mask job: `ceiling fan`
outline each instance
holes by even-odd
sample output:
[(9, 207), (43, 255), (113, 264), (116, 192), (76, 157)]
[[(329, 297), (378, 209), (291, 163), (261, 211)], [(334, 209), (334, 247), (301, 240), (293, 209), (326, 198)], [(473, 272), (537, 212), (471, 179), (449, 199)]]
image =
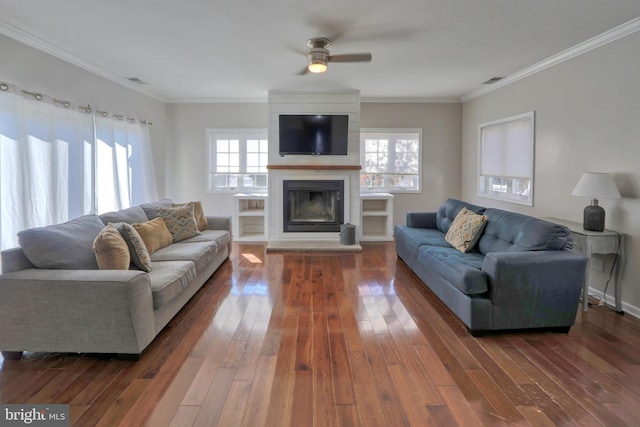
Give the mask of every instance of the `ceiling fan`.
[(331, 42), (328, 38), (320, 37), (318, 38), (312, 38), (306, 41), (308, 49), (305, 54), (307, 58), (308, 64), (299, 74), (301, 75), (306, 74), (309, 72), (316, 73), (322, 73), (326, 71), (329, 62), (370, 62), (372, 58), (371, 53), (342, 54), (343, 55), (331, 55), (328, 49), (331, 43)]

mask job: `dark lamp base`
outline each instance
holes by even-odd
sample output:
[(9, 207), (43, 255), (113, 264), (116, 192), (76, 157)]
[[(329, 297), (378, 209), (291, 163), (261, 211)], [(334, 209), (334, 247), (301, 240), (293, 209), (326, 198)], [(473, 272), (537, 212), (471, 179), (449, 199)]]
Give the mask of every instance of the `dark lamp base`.
[(583, 223), (583, 228), (588, 231), (595, 231), (600, 232), (604, 230), (605, 218), (605, 212), (603, 208), (597, 205), (590, 205), (584, 208)]

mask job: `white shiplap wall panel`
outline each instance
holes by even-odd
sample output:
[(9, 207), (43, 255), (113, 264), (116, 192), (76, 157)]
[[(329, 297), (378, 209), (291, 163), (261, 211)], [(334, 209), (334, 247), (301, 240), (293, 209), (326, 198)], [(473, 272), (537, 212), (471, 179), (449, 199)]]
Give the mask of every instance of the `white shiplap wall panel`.
[[(274, 91), (269, 93), (269, 165), (292, 165), (296, 166), (311, 165), (335, 165), (354, 166), (360, 164), (360, 95), (358, 91), (318, 92), (292, 92)], [(279, 114), (347, 114), (349, 118), (348, 152), (346, 156), (321, 156), (301, 155), (279, 156)], [(310, 176), (317, 176), (317, 179), (329, 179), (332, 174), (345, 180), (345, 184), (349, 186), (348, 217), (345, 221), (360, 227), (359, 170), (344, 171), (314, 170), (269, 170), (269, 235), (271, 240), (296, 239), (339, 239), (339, 233), (282, 233), (282, 179), (306, 179)]]

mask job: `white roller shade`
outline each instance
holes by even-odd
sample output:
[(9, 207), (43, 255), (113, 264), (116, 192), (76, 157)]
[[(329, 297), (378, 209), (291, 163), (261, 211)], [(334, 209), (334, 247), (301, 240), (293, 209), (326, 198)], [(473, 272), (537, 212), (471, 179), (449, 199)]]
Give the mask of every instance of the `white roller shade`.
[(532, 176), (533, 160), (533, 113), (515, 118), (507, 119), (503, 121), (480, 125), (481, 148), (480, 153), (480, 174), (484, 176), (497, 176), (515, 178), (528, 178)]

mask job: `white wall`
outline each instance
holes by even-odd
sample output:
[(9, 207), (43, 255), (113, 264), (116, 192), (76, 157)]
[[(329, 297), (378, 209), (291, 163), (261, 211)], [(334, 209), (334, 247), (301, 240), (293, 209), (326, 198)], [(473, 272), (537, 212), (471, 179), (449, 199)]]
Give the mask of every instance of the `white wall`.
[(460, 198), (461, 138), (462, 105), (454, 103), (369, 103), (363, 102), (361, 106), (361, 128), (422, 128), (422, 193), (396, 193), (394, 199), (394, 224), (406, 224), (406, 213), (410, 211), (435, 211), (445, 199), (451, 197)]
[[(620, 200), (600, 200), (600, 204), (606, 211), (606, 227), (629, 235), (626, 246), (626, 263), (622, 277), (622, 297), (625, 309), (640, 314), (640, 262), (640, 192), (640, 31), (463, 104), (462, 189), (462, 198), (485, 206), (496, 207), (538, 216), (553, 216), (582, 223), (582, 211), (590, 200), (569, 195), (584, 171), (610, 172), (624, 197)], [(493, 201), (476, 197), (477, 149), (477, 125), (481, 123), (529, 111), (536, 111), (535, 175), (534, 206), (530, 207)], [(603, 291), (608, 275), (591, 269), (589, 286), (597, 291)], [(606, 257), (605, 272), (610, 268), (612, 257)], [(613, 282), (606, 293), (613, 299)]]
[(90, 104), (92, 107), (146, 120), (154, 124), (150, 128), (150, 133), (159, 194), (165, 195), (165, 179), (164, 170), (166, 138), (167, 130), (165, 104), (92, 73), (7, 37), (0, 35), (0, 51), (2, 55), (0, 62), (0, 80), (15, 84), (24, 89), (39, 92), (54, 97), (83, 105)]
[(167, 104), (167, 112), (170, 131), (167, 155), (167, 196), (176, 201), (184, 202), (194, 200), (201, 200), (206, 213), (228, 216), (233, 214), (233, 193), (206, 193), (206, 155), (205, 128), (268, 128), (268, 103), (260, 103), (191, 104)]

